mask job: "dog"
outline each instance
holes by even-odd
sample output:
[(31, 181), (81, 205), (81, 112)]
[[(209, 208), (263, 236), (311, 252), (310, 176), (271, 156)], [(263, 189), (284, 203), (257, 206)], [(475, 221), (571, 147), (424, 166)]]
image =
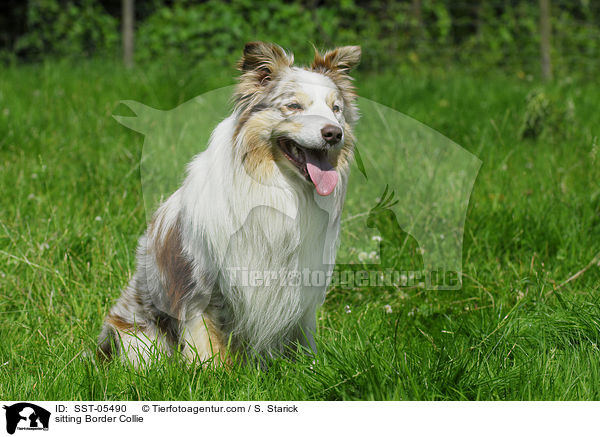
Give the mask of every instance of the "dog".
[(269, 359), (299, 348), (315, 353), (316, 311), (323, 301), (335, 259), (341, 215), (355, 142), (352, 130), (358, 118), (355, 90), (349, 72), (360, 62), (360, 46), (347, 46), (321, 53), (317, 49), (310, 67), (295, 67), (292, 55), (273, 43), (251, 42), (246, 44), (238, 67), (241, 72), (233, 99), (233, 112), (214, 129), (206, 151), (197, 155), (188, 166), (184, 182), (156, 211), (138, 245), (136, 273), (106, 317), (98, 342), (99, 357), (106, 358), (116, 356), (137, 366), (179, 352), (191, 362), (227, 364), (236, 356)]

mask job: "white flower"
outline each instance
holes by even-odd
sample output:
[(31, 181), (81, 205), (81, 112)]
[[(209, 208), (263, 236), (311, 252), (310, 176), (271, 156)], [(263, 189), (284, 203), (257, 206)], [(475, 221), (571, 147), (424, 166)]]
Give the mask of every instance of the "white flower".
[(365, 252), (360, 252), (358, 255), (358, 257), (359, 261), (363, 262), (367, 260), (368, 258), (368, 254)]
[(347, 313), (351, 313), (351, 309), (350, 309), (349, 305), (346, 305), (344, 308), (345, 312)]
[(417, 249), (417, 253), (420, 253), (418, 254), (423, 255), (425, 253), (425, 249), (420, 247)]
[(382, 237), (378, 235), (376, 235), (372, 237), (372, 241), (382, 242), (380, 241), (382, 241)]
[(390, 306), (389, 304), (384, 306), (384, 309), (386, 313), (391, 314), (393, 311), (391, 305)]
[(95, 219), (95, 221), (99, 221), (98, 222), (102, 221), (102, 217), (100, 216), (96, 216)]
[(377, 252), (373, 251), (371, 252), (370, 252), (368, 256), (370, 258), (368, 259), (374, 260), (378, 259), (378, 255)]
[(48, 249), (49, 249), (49, 244), (45, 242), (44, 243), (38, 244), (38, 249), (42, 252)]
[(31, 192), (28, 196), (28, 200), (32, 200), (35, 199), (35, 195), (32, 193)]

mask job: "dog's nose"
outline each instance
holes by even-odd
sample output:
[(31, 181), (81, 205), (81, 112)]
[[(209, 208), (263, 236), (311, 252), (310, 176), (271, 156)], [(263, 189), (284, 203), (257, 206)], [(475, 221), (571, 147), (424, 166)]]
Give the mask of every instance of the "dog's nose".
[(328, 124), (321, 129), (321, 133), (324, 140), (331, 145), (337, 144), (342, 138), (343, 133), (341, 128), (332, 124)]

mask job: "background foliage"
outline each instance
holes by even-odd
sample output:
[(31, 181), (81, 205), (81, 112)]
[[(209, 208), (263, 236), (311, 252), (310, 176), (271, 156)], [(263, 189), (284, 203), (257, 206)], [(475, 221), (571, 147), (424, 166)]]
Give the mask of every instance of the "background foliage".
[[(526, 73), (537, 73), (539, 56), (538, 3), (533, 0), (458, 0), (377, 0), (373, 2), (358, 0), (313, 0), (309, 2), (274, 0), (266, 0), (259, 3), (249, 0), (209, 1), (187, 0), (155, 0), (136, 4), (137, 35), (136, 56), (138, 63), (160, 58), (175, 58), (193, 62), (212, 60), (229, 66), (235, 61), (244, 42), (255, 39), (276, 41), (286, 47), (292, 47), (299, 55), (308, 55), (312, 49), (308, 42), (321, 46), (360, 43), (369, 55), (363, 64), (362, 69), (384, 69), (398, 63), (443, 65), (453, 61), (468, 64), (470, 68), (509, 67)], [(0, 18), (0, 49), (6, 58), (21, 60), (37, 60), (49, 56), (81, 57), (94, 55), (119, 56), (120, 0), (31, 0), (26, 4), (13, 1)], [(556, 71), (592, 74), (597, 69), (600, 56), (600, 3), (587, 0), (556, 0), (552, 3), (553, 59)]]

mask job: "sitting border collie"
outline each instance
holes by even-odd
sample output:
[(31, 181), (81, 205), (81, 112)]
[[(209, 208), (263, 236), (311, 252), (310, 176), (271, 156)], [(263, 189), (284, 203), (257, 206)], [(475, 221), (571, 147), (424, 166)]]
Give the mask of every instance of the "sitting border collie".
[(241, 74), (234, 97), (235, 106), (231, 115), (220, 123), (213, 132), (207, 150), (195, 157), (189, 165), (184, 183), (157, 210), (138, 246), (136, 273), (107, 315), (99, 340), (99, 356), (108, 358), (115, 354), (137, 366), (163, 354), (170, 355), (179, 350), (191, 362), (227, 364), (236, 356), (267, 358), (286, 353), (294, 347), (315, 351), (316, 310), (323, 302), (335, 259), (341, 215), (354, 145), (352, 127), (358, 118), (354, 89), (348, 72), (360, 61), (360, 46), (340, 47), (322, 54), (316, 51), (311, 67), (293, 66), (293, 56), (274, 43), (252, 42), (246, 45), (239, 66)]

